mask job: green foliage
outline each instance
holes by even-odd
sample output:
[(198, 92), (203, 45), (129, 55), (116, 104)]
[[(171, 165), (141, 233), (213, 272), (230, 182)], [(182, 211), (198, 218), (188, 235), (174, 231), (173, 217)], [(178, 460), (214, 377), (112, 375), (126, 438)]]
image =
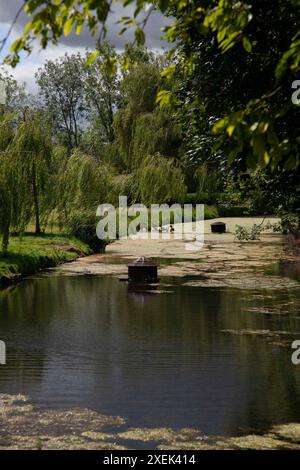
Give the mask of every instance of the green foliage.
[[(161, 78), (160, 74), (161, 66), (160, 58), (154, 58), (147, 56), (142, 56), (142, 60), (138, 64), (134, 63), (129, 67), (128, 71), (123, 73), (123, 79), (120, 85), (121, 89), (121, 93), (120, 108), (117, 112), (114, 118), (114, 128), (117, 145), (119, 149), (121, 158), (123, 162), (123, 168), (127, 173), (136, 170), (142, 163), (146, 155), (153, 155), (158, 152), (163, 155), (173, 158), (177, 158), (180, 152), (181, 142), (181, 136), (180, 129), (172, 115), (172, 110), (160, 110), (156, 105), (156, 95), (161, 83)], [(134, 54), (141, 51), (134, 51)]]
[(36, 81), (39, 87), (40, 95), (52, 120), (55, 135), (61, 138), (63, 144), (68, 145), (69, 149), (79, 145), (82, 132), (81, 123), (85, 113), (84, 94), (84, 61), (80, 54), (68, 56), (67, 54), (53, 61), (49, 60), (39, 69), (36, 75)]
[(299, 233), (300, 225), (300, 219), (299, 214), (286, 211), (281, 209), (278, 214), (281, 218), (280, 225), (278, 228), (280, 231), (280, 228), (282, 232), (286, 234), (288, 233), (297, 234)]
[(130, 204), (136, 201), (136, 195), (138, 191), (138, 183), (136, 180), (136, 175), (133, 173), (129, 174), (121, 174), (117, 175), (112, 178), (112, 183), (110, 191), (108, 200), (114, 205), (118, 208), (119, 200), (119, 196), (127, 196), (129, 205)]
[(0, 232), (2, 235), (2, 248), (5, 253), (7, 251), (9, 240), (9, 234), (11, 226), (19, 229), (23, 229), (30, 216), (30, 211), (31, 203), (28, 182), (28, 172), (26, 172), (28, 157), (28, 153), (24, 159), (24, 164), (19, 157), (18, 148), (15, 141), (15, 135), (13, 115), (9, 113), (1, 115), (0, 124), (0, 141), (1, 145), (0, 156)]
[(215, 192), (201, 192), (197, 193), (189, 193), (187, 194), (185, 199), (185, 203), (194, 205), (197, 204), (216, 205), (220, 203), (227, 196), (223, 193)]
[(0, 113), (0, 151), (2, 152), (6, 150), (12, 142), (14, 135), (13, 123), (14, 121), (14, 114), (12, 113), (6, 113), (2, 112), (4, 113)]
[(80, 211), (93, 210), (96, 212), (98, 205), (105, 201), (109, 190), (110, 179), (109, 170), (107, 166), (96, 161), (92, 156), (84, 154), (77, 149), (70, 158), (67, 159), (66, 163), (61, 175), (59, 195), (61, 200), (57, 202), (62, 215), (65, 215), (65, 221), (75, 211)]
[(252, 45), (249, 39), (243, 33), (253, 17), (251, 10), (251, 5), (245, 2), (224, 1), (223, 0), (218, 2), (214, 8), (207, 12), (204, 22), (204, 25), (211, 29), (213, 32), (217, 33), (217, 40), (222, 51), (225, 52), (232, 48), (235, 44), (241, 40), (241, 33), (242, 35), (242, 42), (243, 46), (247, 52), (251, 52), (252, 48)]
[(41, 269), (55, 266), (60, 263), (72, 260), (82, 254), (89, 254), (90, 250), (88, 246), (78, 240), (72, 238), (68, 238), (61, 235), (55, 235), (38, 237), (31, 234), (27, 234), (22, 237), (11, 237), (9, 251), (6, 255), (0, 254), (0, 287), (2, 282), (8, 282), (15, 275), (27, 275), (35, 273)]
[(20, 124), (15, 134), (10, 150), (14, 157), (18, 175), (18, 181), (22, 181), (23, 192), (21, 196), (26, 211), (23, 211), (24, 219), (22, 220), (20, 212), (18, 215), (19, 219), (19, 223), (23, 229), (33, 215), (35, 216), (36, 229), (36, 233), (41, 233), (41, 221), (44, 216), (46, 218), (51, 210), (51, 206), (53, 193), (53, 188), (51, 175), (52, 169), (52, 145), (49, 131), (47, 127), (47, 123), (40, 114), (31, 113), (27, 115), (25, 121)]
[[(213, 205), (205, 205), (204, 208), (204, 216), (205, 220), (218, 218), (219, 216), (219, 212), (217, 207)], [(194, 219), (195, 221), (195, 216)]]
[(156, 155), (145, 158), (143, 165), (137, 170), (138, 185), (138, 189), (141, 201), (145, 205), (176, 202), (180, 203), (184, 201), (186, 193), (186, 188), (184, 180), (184, 176), (180, 168), (175, 165), (174, 161), (170, 160), (157, 154)]
[(228, 200), (229, 195), (225, 193), (188, 193), (185, 198), (185, 203), (194, 205), (199, 204), (204, 204), (205, 216), (208, 219), (220, 217), (240, 217), (244, 216), (251, 215), (249, 207), (240, 205), (235, 205)]
[(219, 184), (217, 172), (213, 169), (210, 169), (206, 163), (203, 163), (197, 168), (194, 174), (194, 179), (195, 179), (198, 192), (200, 194), (204, 192), (216, 192), (218, 188)]
[[(268, 81), (272, 85), (263, 93), (254, 97), (243, 107), (228, 109), (225, 116), (215, 128), (215, 132), (232, 142), (233, 148), (230, 152), (231, 160), (246, 150), (249, 167), (259, 164), (262, 168), (269, 165), (274, 169), (283, 163), (294, 169), (299, 163), (299, 159), (293, 155), (296, 147), (293, 139), (282, 136), (276, 128), (280, 128), (282, 119), (289, 118), (290, 110), (286, 105), (287, 101), (282, 102), (285, 77), (298, 73), (300, 58), (298, 12), (299, 0), (278, 0), (275, 5), (268, 2), (222, 0), (212, 1), (162, 0), (150, 2), (145, 0), (124, 0), (124, 6), (134, 6), (134, 16), (122, 16), (119, 21), (120, 25), (120, 34), (124, 34), (129, 28), (133, 28), (135, 41), (139, 45), (143, 45), (146, 39), (144, 30), (151, 12), (156, 7), (164, 14), (171, 14), (175, 19), (165, 27), (165, 38), (171, 43), (176, 43), (174, 55), (179, 43), (183, 46), (180, 55), (181, 63), (185, 70), (192, 70), (195, 62), (192, 47), (196, 35), (201, 39), (205, 34), (210, 36), (209, 42), (214, 48), (216, 44), (224, 57), (228, 54), (239, 56), (241, 50), (246, 54), (253, 57), (263, 41), (273, 56), (274, 67), (268, 65)], [(42, 47), (46, 48), (49, 42), (55, 44), (64, 36), (68, 36), (73, 29), (79, 35), (84, 25), (94, 36), (100, 25), (101, 31), (100, 38), (105, 37), (107, 31), (106, 23), (110, 10), (111, 1), (107, 0), (92, 1), (88, 0), (72, 0), (67, 2), (38, 0), (28, 0), (23, 8), (30, 18), (21, 37), (16, 40), (12, 46), (7, 61), (14, 65), (19, 61), (21, 50), (31, 52), (34, 40), (38, 38)], [(163, 106), (170, 101), (170, 90), (159, 90), (158, 99)], [(109, 70), (115, 70), (115, 59), (108, 53), (106, 59)], [(125, 56), (124, 60), (125, 68), (130, 66), (130, 56)], [(275, 17), (275, 22), (269, 21), (267, 31), (265, 27), (265, 19)], [(99, 56), (98, 52), (91, 54), (89, 64)], [(279, 50), (273, 49), (278, 37), (281, 45)], [(165, 73), (166, 78), (172, 76), (174, 68)]]
[[(260, 224), (254, 224), (250, 229), (240, 225), (236, 225), (235, 232), (235, 236), (238, 240), (243, 241), (252, 241), (259, 240), (262, 232), (267, 230), (271, 230), (275, 233), (280, 233), (284, 232), (284, 221), (282, 220), (278, 223), (268, 223), (264, 224), (263, 222)], [(290, 221), (291, 223), (291, 218)]]
[(251, 212), (247, 206), (227, 205), (219, 205), (218, 208), (219, 216), (222, 217), (240, 217), (252, 215), (257, 214), (255, 211), (255, 213), (251, 213)]
[(5, 70), (0, 69), (0, 85), (4, 86), (5, 94), (5, 103), (1, 104), (0, 102), (0, 112), (10, 113), (8, 112), (18, 113), (22, 112), (27, 105), (28, 105), (28, 101), (26, 93), (24, 84), (21, 85)]
[[(184, 127), (184, 134), (191, 153), (202, 159), (210, 145), (207, 157), (219, 163), (220, 167), (238, 165), (243, 162), (244, 166), (253, 170), (257, 167), (275, 172), (282, 168), (292, 170), (299, 165), (299, 141), (298, 108), (291, 103), (292, 83), (298, 77), (300, 56), (299, 43), (299, 1), (276, 0), (275, 2), (256, 2), (252, 0), (245, 2), (221, 1), (207, 2), (208, 8), (202, 8), (202, 20), (210, 29), (206, 36), (195, 28), (195, 24), (186, 25), (185, 37), (178, 37), (182, 57), (177, 61), (176, 74), (180, 69), (183, 82), (177, 97), (181, 102)], [(191, 14), (189, 10), (176, 16), (177, 24)], [(270, 18), (266, 29), (266, 18)], [(209, 129), (204, 123), (209, 122)], [(187, 67), (187, 57), (190, 62)]]
[(280, 216), (282, 211), (289, 212), (298, 212), (300, 200), (299, 173), (299, 169), (293, 172), (284, 170), (274, 172), (257, 170), (253, 171), (232, 171), (227, 175), (226, 188), (226, 192), (228, 195), (228, 200), (225, 204), (244, 205), (248, 208), (248, 214), (259, 214), (263, 215), (276, 213)]
[(72, 215), (68, 221), (67, 228), (70, 234), (77, 238), (88, 245), (95, 253), (104, 252), (107, 242), (99, 239), (97, 236), (96, 231), (97, 224), (99, 220), (96, 216), (94, 212), (82, 212), (76, 212)]
[(264, 226), (262, 224), (258, 225), (259, 224), (255, 224), (249, 229), (240, 225), (236, 225), (236, 228), (234, 233), (236, 238), (241, 241), (252, 241), (259, 240), (261, 232), (264, 230)]
[(134, 130), (132, 147), (133, 163), (135, 168), (139, 167), (142, 163), (145, 155), (153, 155), (158, 152), (166, 156), (176, 158), (181, 144), (181, 135), (179, 127), (167, 111), (159, 109), (155, 109), (152, 113), (148, 113), (142, 114), (137, 118)]
[[(104, 43), (98, 53), (97, 59), (93, 60), (90, 65), (86, 65), (83, 69), (83, 80), (87, 114), (90, 121), (96, 121), (96, 127), (100, 140), (104, 143), (110, 143), (114, 141), (113, 119), (115, 110), (118, 106), (119, 102), (119, 88), (120, 82), (117, 68), (109, 72), (105, 66), (108, 55), (112, 59), (116, 60), (116, 54), (114, 48), (107, 43)], [(89, 52), (86, 57), (90, 57)]]

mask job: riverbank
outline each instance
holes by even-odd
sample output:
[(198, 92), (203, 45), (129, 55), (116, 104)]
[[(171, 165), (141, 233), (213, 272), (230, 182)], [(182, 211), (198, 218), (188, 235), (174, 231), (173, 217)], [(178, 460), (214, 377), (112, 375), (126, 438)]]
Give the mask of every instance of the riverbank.
[(273, 426), (269, 431), (255, 434), (251, 433), (236, 437), (206, 436), (199, 429), (191, 428), (176, 429), (166, 428), (134, 428), (126, 426), (126, 419), (122, 417), (103, 415), (91, 410), (75, 408), (65, 409), (40, 409), (32, 406), (26, 396), (0, 395), (0, 450), (97, 450), (101, 449), (110, 450), (132, 450), (137, 448), (147, 448), (165, 450), (258, 450), (300, 450), (300, 423), (292, 423)]
[(74, 260), (79, 257), (91, 254), (91, 251), (87, 245), (76, 239), (59, 235), (46, 235), (38, 236), (26, 234), (22, 238), (18, 237), (11, 237), (10, 242), (9, 249), (6, 255), (0, 253), (0, 289), (16, 282), (21, 278), (35, 273), (43, 269), (57, 266), (62, 263)]
[[(159, 274), (161, 278), (170, 276), (183, 279), (186, 285), (197, 287), (229, 287), (247, 289), (265, 288), (270, 289), (295, 288), (299, 288), (299, 284), (296, 280), (283, 276), (278, 272), (271, 276), (266, 276), (266, 270), (271, 268), (282, 262), (293, 262), (297, 259), (289, 250), (282, 235), (268, 231), (262, 233), (259, 241), (242, 242), (235, 239), (234, 230), (236, 225), (241, 225), (249, 228), (254, 224), (261, 224), (262, 217), (246, 217), (242, 218), (227, 218), (207, 220), (204, 225), (204, 246), (196, 250), (187, 249), (188, 243), (194, 240), (194, 233), (186, 233), (185, 239), (176, 239), (174, 234), (170, 235), (170, 239), (163, 239), (162, 233), (159, 239), (133, 239), (119, 240), (107, 246), (105, 254), (100, 255), (96, 254), (83, 258), (79, 258), (75, 262), (61, 265), (58, 270), (60, 274), (84, 274), (109, 275), (118, 277), (127, 275), (127, 263), (141, 256), (145, 256), (157, 260), (159, 267)], [(217, 234), (211, 233), (210, 224), (219, 220), (225, 221), (228, 231), (224, 234)], [(268, 218), (263, 222), (273, 224), (280, 220), (276, 218)]]
[[(194, 232), (185, 231), (185, 239), (176, 239), (176, 232), (179, 227), (175, 224), (175, 234), (170, 235), (170, 239), (164, 239), (165, 234), (159, 234), (159, 239), (140, 239), (139, 235), (135, 239), (118, 240), (107, 246), (105, 254), (92, 254), (91, 249), (85, 244), (77, 239), (59, 235), (50, 235), (36, 236), (27, 234), (22, 237), (11, 237), (7, 255), (0, 254), (0, 288), (6, 287), (18, 281), (24, 276), (32, 275), (46, 268), (57, 268), (61, 274), (98, 274), (118, 276), (127, 274), (127, 261), (131, 261), (140, 256), (144, 256), (166, 261), (160, 266), (160, 276), (186, 277), (190, 285), (218, 287), (255, 287), (263, 282), (266, 288), (276, 287), (275, 277), (271, 280), (264, 275), (264, 269), (281, 260), (294, 260), (293, 256), (287, 252), (283, 237), (279, 234), (274, 234), (269, 231), (262, 233), (260, 241), (246, 242), (240, 242), (235, 239), (234, 230), (236, 225), (241, 225), (248, 228), (255, 224), (262, 223), (262, 217), (238, 217), (206, 220), (204, 224), (204, 244), (201, 249), (191, 250), (186, 248), (195, 238)], [(226, 223), (227, 230), (225, 234), (212, 234), (210, 228), (210, 224), (221, 219)], [(263, 221), (271, 224), (278, 223), (279, 218), (269, 217)], [(297, 283), (290, 279), (287, 287), (296, 287)], [(278, 286), (282, 286), (282, 279), (277, 275)]]

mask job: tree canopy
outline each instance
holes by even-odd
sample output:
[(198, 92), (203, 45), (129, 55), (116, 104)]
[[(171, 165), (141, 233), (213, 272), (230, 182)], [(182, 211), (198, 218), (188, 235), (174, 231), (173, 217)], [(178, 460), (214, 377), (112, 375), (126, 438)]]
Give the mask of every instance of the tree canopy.
[[(290, 168), (298, 166), (298, 142), (278, 134), (275, 126), (281, 127), (280, 118), (285, 114), (289, 120), (291, 106), (285, 102), (280, 106), (283, 94), (288, 92), (291, 86), (291, 80), (299, 76), (300, 54), (299, 8), (300, 0), (277, 0), (273, 2), (252, 0), (242, 1), (232, 0), (204, 1), (182, 0), (121, 0), (124, 6), (134, 6), (134, 16), (124, 16), (119, 19), (121, 34), (130, 28), (134, 30), (135, 41), (139, 46), (145, 43), (145, 26), (153, 10), (157, 9), (170, 18), (170, 24), (165, 27), (164, 38), (174, 45), (173, 53), (178, 56), (178, 63), (186, 70), (192, 70), (195, 64), (194, 47), (196, 42), (202, 55), (201, 41), (207, 42), (207, 37), (211, 37), (212, 48), (216, 48), (223, 54), (238, 59), (242, 54), (241, 49), (245, 51), (244, 61), (248, 62), (260, 53), (260, 44), (266, 42), (271, 56), (274, 45), (282, 42), (269, 66), (267, 82), (273, 86), (253, 96), (242, 106), (232, 107), (231, 111), (216, 122), (213, 132), (230, 141), (229, 159), (233, 160), (239, 153), (250, 150), (249, 165), (270, 166), (274, 169), (282, 163)], [(35, 38), (39, 40), (42, 47), (46, 48), (49, 43), (57, 44), (61, 37), (69, 35), (73, 29), (78, 35), (85, 26), (94, 37), (99, 32), (98, 40), (100, 44), (107, 32), (106, 23), (114, 4), (109, 0), (100, 0), (96, 2), (88, 0), (49, 1), (39, 0), (29, 0), (24, 3), (24, 10), (30, 17), (22, 36), (15, 41), (11, 48), (7, 61), (14, 65), (18, 63), (21, 50), (31, 52)], [(159, 91), (158, 101), (163, 104), (167, 103), (172, 95), (168, 89)], [(115, 58), (107, 53), (106, 60), (110, 69), (114, 69)], [(165, 72), (165, 78), (171, 75), (178, 69), (173, 63)], [(265, 24), (267, 17), (272, 25), (271, 31), (267, 31)], [(90, 63), (98, 54), (97, 49), (89, 58)], [(128, 57), (124, 57), (124, 67), (128, 66)], [(178, 55), (178, 46), (182, 46)]]

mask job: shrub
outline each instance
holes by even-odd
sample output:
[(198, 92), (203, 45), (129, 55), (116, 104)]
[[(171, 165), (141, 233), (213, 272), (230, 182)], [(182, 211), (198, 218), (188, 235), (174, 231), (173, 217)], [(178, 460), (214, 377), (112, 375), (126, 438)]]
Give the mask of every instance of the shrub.
[(204, 215), (205, 219), (211, 219), (218, 218), (219, 216), (218, 208), (216, 206), (212, 206), (206, 205), (204, 207)]
[(208, 192), (202, 192), (200, 193), (188, 193), (185, 198), (185, 203), (188, 204), (192, 204), (194, 205), (198, 204), (217, 205), (226, 198), (226, 194), (224, 193)]
[(251, 214), (248, 207), (244, 206), (226, 206), (220, 205), (222, 206), (218, 206), (219, 212), (220, 217), (240, 217), (248, 215), (252, 215)]
[(239, 240), (241, 241), (258, 240), (260, 239), (260, 235), (263, 230), (264, 230), (264, 226), (262, 225), (255, 224), (250, 228), (249, 229), (245, 227), (240, 225), (236, 225), (235, 233), (235, 237)]
[(278, 212), (281, 219), (281, 224), (282, 232), (285, 234), (290, 233), (294, 234), (294, 235), (298, 233), (300, 229), (300, 222), (299, 215), (294, 213), (283, 211), (282, 210)]
[(70, 234), (74, 236), (85, 243), (95, 252), (104, 252), (106, 247), (107, 241), (101, 240), (97, 237), (96, 230), (98, 219), (93, 212), (78, 212), (73, 214), (70, 218), (68, 222), (67, 228)]

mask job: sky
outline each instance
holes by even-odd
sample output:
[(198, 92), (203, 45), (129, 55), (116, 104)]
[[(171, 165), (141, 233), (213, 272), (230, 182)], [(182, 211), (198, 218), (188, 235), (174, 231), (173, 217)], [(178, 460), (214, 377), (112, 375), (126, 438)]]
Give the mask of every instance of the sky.
[[(41, 67), (46, 60), (53, 60), (66, 53), (70, 54), (79, 52), (83, 53), (87, 50), (93, 49), (95, 44), (95, 38), (91, 37), (85, 28), (80, 35), (76, 37), (75, 33), (61, 39), (58, 46), (49, 45), (46, 50), (42, 50), (38, 43), (30, 56), (23, 55), (21, 61), (15, 69), (5, 66), (6, 70), (12, 75), (21, 83), (25, 83), (27, 90), (31, 93), (36, 93), (37, 89), (35, 83), (34, 76), (39, 67)], [(121, 37), (117, 35), (121, 27), (115, 23), (120, 16), (130, 16), (132, 12), (132, 7), (127, 7), (125, 10), (120, 3), (113, 6), (114, 12), (109, 18), (107, 25), (108, 32), (107, 39), (119, 50), (123, 49), (125, 43), (130, 40), (132, 34), (126, 34)], [(147, 47), (156, 50), (161, 49), (164, 45), (161, 40), (162, 33), (161, 28), (169, 22), (159, 13), (155, 11), (151, 16), (146, 28), (147, 43)], [(5, 37), (23, 0), (0, 0), (0, 40)], [(24, 27), (28, 21), (28, 17), (24, 13), (20, 15), (14, 27), (7, 43), (0, 57), (0, 64), (8, 52), (10, 45), (17, 38), (22, 34)]]

